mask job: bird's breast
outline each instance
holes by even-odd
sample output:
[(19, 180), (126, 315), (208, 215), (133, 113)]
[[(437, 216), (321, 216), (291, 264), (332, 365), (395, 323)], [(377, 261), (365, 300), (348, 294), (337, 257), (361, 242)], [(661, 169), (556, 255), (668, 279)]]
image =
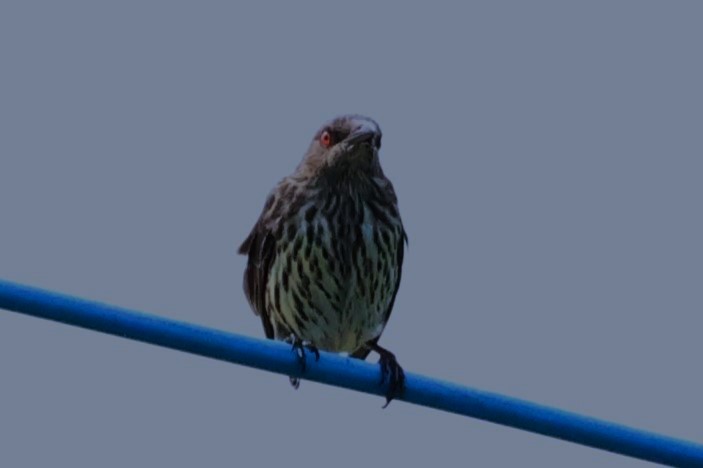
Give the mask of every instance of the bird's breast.
[(368, 341), (379, 336), (385, 324), (386, 313), (393, 296), (399, 272), (397, 257), (399, 245), (402, 241), (402, 226), (395, 207), (389, 211), (380, 202), (350, 195), (337, 194), (328, 197), (312, 199), (301, 207), (298, 213), (286, 221), (282, 230), (267, 286), (267, 302), (277, 335), (282, 337), (293, 333), (325, 350), (353, 352)]

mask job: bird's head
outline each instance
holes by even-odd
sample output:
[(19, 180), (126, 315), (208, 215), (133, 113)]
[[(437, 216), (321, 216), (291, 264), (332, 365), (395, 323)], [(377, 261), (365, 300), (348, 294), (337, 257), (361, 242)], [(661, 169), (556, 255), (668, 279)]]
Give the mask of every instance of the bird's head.
[(359, 115), (345, 115), (336, 118), (326, 123), (317, 131), (301, 164), (298, 169), (310, 175), (340, 175), (358, 173), (374, 174), (381, 169), (378, 158), (382, 135), (379, 125), (371, 118)]

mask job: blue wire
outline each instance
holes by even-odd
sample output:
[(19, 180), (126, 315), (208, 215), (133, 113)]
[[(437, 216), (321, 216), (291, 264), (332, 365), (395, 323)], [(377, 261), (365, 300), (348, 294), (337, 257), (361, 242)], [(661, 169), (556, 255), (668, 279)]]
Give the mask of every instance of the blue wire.
[[(289, 345), (281, 342), (251, 338), (187, 323), (172, 320), (0, 280), (0, 308), (204, 356), (270, 371), (382, 396), (386, 390), (380, 383), (380, 366), (322, 351), (319, 363), (309, 357), (306, 373), (302, 373), (298, 358)], [(703, 445), (636, 429), (497, 394), (469, 388), (411, 373), (406, 373), (406, 391), (401, 399), (407, 402), (473, 417), (649, 461), (677, 466), (703, 466)]]

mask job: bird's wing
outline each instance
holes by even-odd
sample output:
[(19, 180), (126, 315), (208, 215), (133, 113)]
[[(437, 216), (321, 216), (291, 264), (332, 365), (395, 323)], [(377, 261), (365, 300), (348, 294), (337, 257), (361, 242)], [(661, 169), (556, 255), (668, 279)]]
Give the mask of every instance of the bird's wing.
[(255, 313), (261, 317), (264, 330), (267, 338), (274, 338), (274, 332), (271, 320), (266, 309), (265, 300), (268, 278), (275, 254), (275, 240), (271, 228), (260, 218), (249, 235), (239, 247), (239, 253), (248, 256), (248, 262), (244, 274), (243, 287), (246, 295)]

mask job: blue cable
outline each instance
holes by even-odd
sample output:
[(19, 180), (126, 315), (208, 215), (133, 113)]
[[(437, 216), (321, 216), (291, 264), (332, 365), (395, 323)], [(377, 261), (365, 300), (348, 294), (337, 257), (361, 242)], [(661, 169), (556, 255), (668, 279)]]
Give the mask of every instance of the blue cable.
[[(212, 358), (382, 396), (386, 388), (380, 385), (380, 366), (322, 351), (319, 362), (309, 358), (306, 372), (302, 373), (298, 358), (289, 345), (281, 342), (251, 338), (183, 322), (172, 320), (0, 280), (0, 308), (64, 323)], [(406, 388), (401, 400), (412, 403), (485, 420), (640, 459), (674, 466), (703, 467), (703, 445), (631, 428), (621, 425), (493, 393), (470, 388), (406, 372)]]

